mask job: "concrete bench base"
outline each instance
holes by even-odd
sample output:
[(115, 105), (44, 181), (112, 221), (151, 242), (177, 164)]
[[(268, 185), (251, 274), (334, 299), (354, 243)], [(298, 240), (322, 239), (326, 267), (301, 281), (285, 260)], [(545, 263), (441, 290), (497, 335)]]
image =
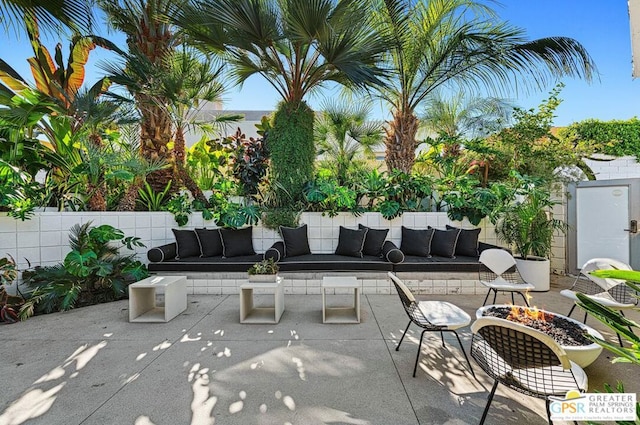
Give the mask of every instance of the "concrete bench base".
[[(360, 284), (360, 293), (365, 294), (395, 294), (395, 290), (389, 280), (385, 272), (353, 272), (280, 272), (279, 274), (283, 279), (284, 290), (285, 294), (299, 294), (320, 295), (323, 276), (355, 276)], [(429, 273), (401, 272), (397, 274), (415, 294), (485, 294), (487, 289), (478, 282), (478, 273), (442, 272)], [(211, 273), (200, 273), (176, 272), (175, 275), (187, 275), (187, 294), (209, 294), (216, 295), (239, 294), (241, 285), (247, 282), (247, 274), (243, 272)], [(172, 272), (162, 272), (162, 276), (171, 276)], [(344, 294), (354, 292), (350, 290)]]

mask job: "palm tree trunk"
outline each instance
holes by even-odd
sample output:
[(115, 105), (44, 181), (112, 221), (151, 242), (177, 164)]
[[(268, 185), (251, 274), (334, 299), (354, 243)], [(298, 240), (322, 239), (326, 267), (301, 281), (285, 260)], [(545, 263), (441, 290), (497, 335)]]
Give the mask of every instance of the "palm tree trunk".
[(385, 129), (386, 135), (385, 139), (386, 151), (386, 163), (389, 171), (397, 169), (407, 173), (411, 172), (413, 166), (415, 161), (415, 150), (417, 146), (416, 138), (419, 122), (413, 111), (399, 110), (394, 113), (393, 120), (388, 122), (388, 128)]
[[(137, 97), (137, 102), (140, 107), (142, 116), (141, 125), (141, 153), (144, 158), (151, 160), (163, 159), (168, 163), (171, 159), (171, 153), (168, 147), (172, 133), (172, 123), (171, 118), (163, 108), (157, 105), (157, 100), (151, 99), (140, 93)], [(147, 180), (153, 189), (161, 192), (172, 178), (172, 169), (162, 169), (153, 172), (147, 176)]]
[(117, 211), (135, 211), (136, 201), (138, 197), (139, 189), (142, 187), (144, 179), (140, 177), (136, 177), (134, 181), (127, 189), (124, 195), (120, 200), (117, 207)]
[(90, 211), (107, 211), (106, 192), (106, 185), (104, 181), (96, 185), (88, 184), (88, 191), (90, 195), (88, 202), (88, 207)]
[(186, 170), (185, 166), (186, 148), (183, 129), (181, 125), (178, 125), (176, 131), (173, 154), (174, 160), (176, 180), (187, 188), (191, 193), (194, 198), (204, 203), (208, 202), (202, 191)]

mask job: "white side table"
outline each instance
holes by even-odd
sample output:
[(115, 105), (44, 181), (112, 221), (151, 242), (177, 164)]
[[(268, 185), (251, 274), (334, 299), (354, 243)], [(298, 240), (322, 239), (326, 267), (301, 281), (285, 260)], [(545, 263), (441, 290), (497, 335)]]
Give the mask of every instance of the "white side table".
[[(186, 276), (153, 276), (129, 285), (129, 322), (168, 322), (182, 312), (187, 309)], [(164, 292), (164, 307), (156, 305), (156, 290), (160, 293)]]
[[(323, 281), (321, 285), (322, 291), (322, 301), (323, 323), (360, 323), (360, 286), (356, 277), (346, 276), (334, 276), (323, 277)], [(326, 291), (328, 288), (335, 289), (353, 289), (354, 293), (354, 300), (352, 306), (340, 307), (327, 307), (326, 300)]]
[[(240, 323), (278, 323), (285, 309), (284, 302), (284, 289), (281, 276), (274, 282), (250, 282), (240, 285)], [(273, 306), (263, 307), (254, 307), (254, 290), (266, 290), (273, 291), (274, 301)]]

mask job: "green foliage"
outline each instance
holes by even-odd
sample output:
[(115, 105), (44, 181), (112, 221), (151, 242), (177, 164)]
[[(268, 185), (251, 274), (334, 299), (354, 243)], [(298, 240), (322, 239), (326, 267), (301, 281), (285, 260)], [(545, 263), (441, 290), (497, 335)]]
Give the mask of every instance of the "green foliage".
[(179, 226), (183, 226), (187, 224), (190, 215), (192, 211), (191, 206), (191, 202), (186, 194), (174, 194), (171, 199), (167, 202), (166, 206), (166, 210), (173, 214), (176, 221)]
[(24, 298), (20, 295), (16, 296), (12, 296), (7, 293), (6, 287), (12, 284), (18, 277), (18, 270), (14, 259), (9, 254), (7, 257), (0, 258), (0, 322), (11, 323), (16, 323), (19, 319), (18, 314), (19, 310), (24, 303)]
[(263, 227), (274, 230), (278, 230), (280, 226), (290, 227), (294, 228), (299, 226), (300, 215), (300, 211), (299, 211), (284, 207), (286, 208), (268, 208), (263, 210), (261, 219)]
[(203, 190), (209, 190), (214, 189), (215, 185), (223, 181), (224, 169), (228, 161), (229, 153), (221, 148), (216, 140), (209, 140), (203, 138), (191, 147), (187, 152), (186, 166), (189, 173), (199, 187)]
[(148, 182), (145, 181), (144, 188), (139, 189), (138, 193), (139, 195), (137, 202), (144, 207), (146, 211), (159, 211), (163, 210), (164, 205), (167, 201), (172, 183), (170, 179), (163, 190), (159, 192), (155, 191)]
[[(577, 145), (566, 138), (558, 138), (551, 131), (555, 111), (562, 101), (559, 97), (560, 91), (564, 86), (560, 85), (550, 92), (549, 98), (540, 104), (537, 110), (533, 109), (525, 110), (515, 107), (514, 114), (515, 124), (488, 138), (485, 142), (484, 152), (480, 152), (477, 158), (485, 161), (490, 168), (490, 180), (507, 180), (511, 171), (514, 170), (521, 174), (544, 179), (549, 181), (554, 178), (554, 171), (557, 167), (581, 164), (581, 159), (589, 150), (583, 145)], [(486, 156), (487, 150), (492, 153)]]
[[(612, 363), (622, 362), (640, 365), (640, 339), (632, 329), (640, 329), (640, 324), (623, 316), (620, 312), (599, 303), (592, 297), (577, 293), (578, 305), (590, 315), (597, 319), (623, 338), (629, 343), (631, 347), (622, 347), (591, 335), (586, 336), (617, 356), (613, 359)], [(637, 298), (640, 293), (640, 272), (623, 270), (598, 270), (590, 273), (597, 277), (625, 280), (624, 284), (628, 286), (634, 291)], [(609, 393), (625, 393), (622, 382), (618, 382), (615, 391), (609, 384), (605, 384), (605, 391)], [(617, 421), (621, 425), (631, 425), (640, 423), (640, 401), (636, 406), (636, 421)]]
[(460, 221), (467, 217), (470, 223), (474, 225), (478, 225), (484, 217), (491, 216), (496, 211), (500, 210), (504, 204), (511, 200), (512, 194), (507, 185), (500, 183), (493, 183), (488, 188), (480, 187), (473, 181), (465, 178), (464, 184), (460, 184), (453, 190), (444, 194), (442, 199), (445, 204), (448, 205), (447, 214), (451, 220)]
[(313, 138), (314, 113), (303, 101), (295, 103), (281, 102), (273, 116), (272, 128), (268, 136), (267, 147), (271, 156), (271, 164), (273, 175), (291, 197), (293, 204), (304, 199), (303, 194), (304, 185), (313, 179), (313, 166), (316, 153)]
[[(130, 250), (136, 247), (145, 247), (137, 237), (126, 237), (122, 231), (108, 225), (93, 227), (88, 223), (73, 226), (69, 236), (71, 251), (65, 256), (63, 263), (53, 266), (38, 266), (23, 273), (24, 282), (33, 289), (20, 312), (21, 317), (26, 318), (37, 312), (48, 312), (68, 310), (78, 305), (85, 305), (125, 298), (127, 286), (132, 283), (148, 276), (146, 266), (135, 258), (135, 254), (122, 256), (118, 252), (121, 246)], [(120, 241), (120, 247), (113, 243)]]
[(318, 153), (323, 159), (323, 167), (332, 169), (336, 178), (341, 185), (347, 184), (349, 180), (349, 174), (354, 174), (354, 168), (363, 168), (364, 159), (374, 157), (372, 148), (382, 142), (383, 132), (381, 123), (368, 120), (371, 109), (370, 104), (361, 100), (353, 100), (349, 102), (326, 101), (322, 106), (323, 111), (316, 116), (314, 127), (314, 138), (318, 149)]
[(580, 122), (574, 123), (560, 131), (559, 136), (573, 144), (585, 144), (589, 146), (596, 152), (617, 156), (634, 156), (638, 157), (640, 154), (640, 120), (636, 117), (629, 120), (620, 120), (602, 121), (594, 119), (588, 119)]
[(340, 186), (336, 180), (319, 177), (306, 185), (304, 189), (304, 195), (309, 207), (308, 209), (312, 211), (320, 211), (327, 214), (331, 217), (335, 216), (341, 211), (346, 211), (357, 212), (356, 193), (354, 190), (344, 186)]
[(269, 258), (261, 261), (252, 265), (247, 271), (248, 275), (255, 275), (264, 274), (271, 275), (276, 274), (279, 270), (279, 265), (275, 262), (273, 258)]
[(265, 139), (261, 138), (257, 139), (250, 137), (248, 140), (239, 127), (234, 135), (225, 138), (219, 142), (220, 146), (228, 152), (230, 161), (232, 175), (239, 183), (241, 190), (241, 195), (246, 196), (254, 196), (258, 194), (258, 189), (260, 184), (266, 175), (269, 155), (266, 146)]
[(551, 245), (554, 232), (566, 232), (567, 226), (564, 221), (552, 217), (552, 208), (560, 202), (551, 199), (550, 188), (540, 180), (518, 174), (514, 171), (513, 176), (515, 180), (512, 196), (505, 198), (511, 202), (506, 202), (499, 206), (493, 213), (493, 219), (496, 224), (495, 230), (498, 238), (510, 245), (515, 245), (518, 253), (525, 259), (531, 255), (548, 258), (551, 253)]
[[(431, 201), (434, 182), (430, 176), (415, 174), (408, 174), (398, 170), (395, 170), (387, 175), (387, 181), (384, 187), (383, 195), (386, 201), (396, 202), (399, 206), (399, 213), (406, 211), (431, 211)], [(385, 216), (385, 218), (393, 218)]]

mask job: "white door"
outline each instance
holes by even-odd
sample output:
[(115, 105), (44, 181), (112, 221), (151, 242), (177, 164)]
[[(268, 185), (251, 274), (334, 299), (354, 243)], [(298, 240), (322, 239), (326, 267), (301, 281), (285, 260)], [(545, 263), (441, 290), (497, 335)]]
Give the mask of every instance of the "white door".
[(630, 263), (630, 253), (629, 232), (625, 229), (629, 229), (629, 187), (625, 185), (619, 186), (583, 187), (576, 187), (576, 234), (577, 268), (581, 268), (584, 263), (590, 259), (600, 257), (612, 258), (628, 264)]

